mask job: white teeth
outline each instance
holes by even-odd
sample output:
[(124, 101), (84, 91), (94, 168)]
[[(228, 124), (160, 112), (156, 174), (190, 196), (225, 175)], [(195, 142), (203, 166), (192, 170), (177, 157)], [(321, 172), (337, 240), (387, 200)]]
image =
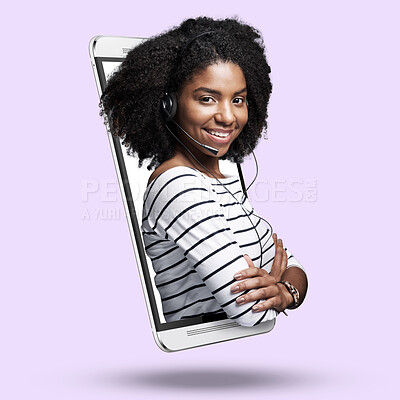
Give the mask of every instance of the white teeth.
[(230, 133), (224, 133), (216, 132), (211, 130), (207, 130), (207, 132), (213, 135), (218, 137), (225, 138), (230, 135), (228, 134)]

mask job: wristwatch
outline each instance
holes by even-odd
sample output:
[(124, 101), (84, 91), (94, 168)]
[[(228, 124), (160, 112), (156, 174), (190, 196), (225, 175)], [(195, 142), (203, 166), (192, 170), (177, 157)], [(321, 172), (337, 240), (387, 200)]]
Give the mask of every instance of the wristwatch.
[(281, 281), (277, 283), (279, 283), (283, 284), (287, 289), (292, 296), (293, 298), (293, 304), (290, 306), (286, 308), (288, 309), (296, 309), (300, 304), (300, 296), (299, 292), (290, 282), (286, 281)]

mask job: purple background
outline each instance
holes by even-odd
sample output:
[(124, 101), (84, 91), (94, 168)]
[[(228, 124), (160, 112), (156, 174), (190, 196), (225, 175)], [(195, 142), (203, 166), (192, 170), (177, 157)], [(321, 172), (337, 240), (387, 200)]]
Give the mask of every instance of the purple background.
[[(398, 120), (400, 81), (398, 8), (395, 1), (209, 1), (193, 2), (75, 1), (60, 3), (40, 0), (36, 2), (13, 2), (2, 21), (1, 103), (2, 107), (2, 238), (0, 294), (1, 320), (1, 399), (172, 399), (180, 396), (195, 399), (211, 398), (338, 399), (395, 398), (395, 381), (398, 377), (398, 337), (399, 269), (396, 244), (398, 239)], [(257, 150), (260, 167), (255, 208), (268, 220), (307, 269), (311, 288), (303, 308), (280, 318), (272, 333), (172, 354), (162, 353), (153, 341), (121, 199), (116, 189), (116, 177), (105, 130), (98, 112), (98, 100), (88, 53), (89, 38), (98, 34), (147, 37), (180, 23), (182, 19), (203, 14), (215, 17), (239, 16), (261, 30), (266, 42), (274, 86), (270, 112), (269, 141), (262, 141)], [(254, 163), (246, 161), (247, 183), (253, 178)], [(84, 201), (87, 184), (98, 185), (98, 189)], [(308, 182), (316, 182), (316, 192), (307, 199)], [(294, 181), (300, 181), (300, 194), (291, 192)], [(99, 209), (103, 218), (93, 216)]]

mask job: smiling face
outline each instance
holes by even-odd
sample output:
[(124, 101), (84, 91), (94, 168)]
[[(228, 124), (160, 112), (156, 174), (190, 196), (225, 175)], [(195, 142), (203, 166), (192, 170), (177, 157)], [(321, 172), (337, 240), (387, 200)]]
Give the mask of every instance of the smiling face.
[(246, 81), (240, 66), (230, 62), (221, 62), (209, 66), (196, 75), (187, 83), (183, 87), (178, 98), (178, 107), (175, 121), (187, 132), (199, 142), (219, 149), (218, 153), (215, 157), (207, 150), (193, 142), (180, 131), (178, 136), (195, 155), (206, 162), (209, 157), (217, 159), (227, 152), (231, 144), (241, 132), (248, 119), (248, 112), (246, 104)]

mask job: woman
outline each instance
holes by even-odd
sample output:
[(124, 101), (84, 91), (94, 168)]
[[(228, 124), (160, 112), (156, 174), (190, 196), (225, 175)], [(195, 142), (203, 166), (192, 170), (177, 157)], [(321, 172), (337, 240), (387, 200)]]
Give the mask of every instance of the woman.
[(243, 192), (237, 176), (225, 177), (219, 169), (219, 159), (226, 159), (239, 163), (253, 150), (266, 127), (267, 107), (271, 90), (270, 69), (266, 60), (261, 36), (255, 29), (234, 19), (216, 20), (204, 17), (185, 21), (179, 27), (148, 40), (131, 51), (117, 73), (112, 76), (102, 97), (102, 106), (113, 132), (122, 138), (129, 154), (136, 153), (141, 167), (143, 159), (151, 159), (149, 169), (156, 167), (150, 178), (144, 197), (142, 229), (146, 252), (152, 261), (156, 273), (155, 282), (161, 296), (166, 321), (173, 321), (211, 313), (224, 312), (241, 325), (252, 326), (275, 317), (278, 312), (290, 307), (297, 308), (304, 299), (307, 289), (307, 278), (298, 261), (288, 252), (284, 250), (282, 240), (272, 234), (272, 227), (257, 216)]

